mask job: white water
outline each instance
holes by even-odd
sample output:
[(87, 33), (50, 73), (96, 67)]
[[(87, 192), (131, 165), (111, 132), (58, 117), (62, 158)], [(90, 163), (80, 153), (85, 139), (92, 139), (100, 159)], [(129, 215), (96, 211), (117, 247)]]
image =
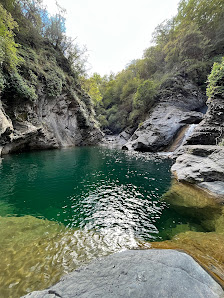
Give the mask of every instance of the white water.
[(189, 137), (193, 134), (194, 130), (197, 125), (198, 124), (192, 124), (190, 125), (189, 126), (189, 127), (186, 132), (184, 137), (180, 145), (175, 151), (181, 147)]
[[(172, 150), (172, 149), (166, 152), (160, 152), (159, 155), (161, 155), (168, 156), (168, 157), (173, 155), (174, 153), (178, 153), (177, 152), (180, 148), (193, 133), (195, 128), (198, 125), (196, 124), (191, 124), (186, 131), (182, 139), (183, 140), (178, 141), (177, 146), (176, 148)], [(175, 139), (174, 142), (172, 143), (175, 143)], [(176, 137), (179, 138), (179, 137), (180, 136)], [(171, 144), (171, 146), (170, 149), (172, 146)]]

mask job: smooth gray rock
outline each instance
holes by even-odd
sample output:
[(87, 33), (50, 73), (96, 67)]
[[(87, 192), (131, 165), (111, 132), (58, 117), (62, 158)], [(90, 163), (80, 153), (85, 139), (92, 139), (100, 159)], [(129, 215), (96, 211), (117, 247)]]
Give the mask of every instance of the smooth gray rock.
[(124, 144), (129, 140), (131, 136), (134, 131), (132, 128), (127, 128), (118, 135), (105, 135), (103, 139), (102, 140), (101, 145), (107, 147), (112, 148), (116, 148), (121, 149)]
[(224, 181), (215, 181), (211, 182), (203, 182), (198, 184), (198, 186), (206, 189), (213, 193), (224, 197)]
[(35, 298), (61, 297), (65, 298), (76, 297), (85, 298), (100, 297), (105, 298), (128, 297), (139, 298), (148, 297), (191, 298), (203, 297), (204, 298), (223, 297), (224, 293), (220, 285), (187, 254), (172, 250), (132, 250), (118, 253), (97, 261), (66, 276), (57, 284), (46, 290), (34, 292), (27, 295), (24, 297)]
[(57, 97), (49, 98), (41, 91), (38, 92), (38, 99), (34, 102), (21, 100), (8, 103), (4, 101), (4, 109), (2, 104), (3, 98), (0, 102), (0, 144), (2, 154), (7, 154), (11, 152), (38, 149), (47, 149), (65, 147), (77, 145), (89, 145), (98, 143), (101, 139), (103, 135), (94, 119), (94, 113), (85, 103), (85, 93), (77, 89), (75, 93), (73, 89), (73, 95), (63, 94)]
[(218, 97), (207, 101), (208, 109), (204, 119), (203, 120), (197, 127), (191, 137), (187, 140), (187, 144), (190, 145), (198, 145), (196, 144), (205, 145), (216, 145), (224, 139), (224, 98), (220, 97)]
[(198, 184), (198, 186), (205, 188), (215, 194), (220, 195), (224, 195), (224, 147), (220, 146), (208, 145), (189, 145), (183, 147), (181, 151), (183, 153), (176, 159), (176, 163), (172, 166), (171, 170), (179, 181), (184, 181)]
[(170, 145), (174, 139), (179, 130), (184, 126), (192, 123), (199, 122), (203, 119), (203, 114), (199, 112), (195, 112), (185, 111), (180, 108), (170, 106), (166, 104), (159, 104), (153, 111), (149, 119), (146, 120), (139, 129), (136, 130), (134, 134), (128, 142), (124, 145), (123, 149), (142, 151), (148, 151), (153, 152), (160, 151)]
[(193, 83), (185, 79), (178, 77), (177, 79), (173, 79), (167, 86), (162, 87), (166, 89), (161, 92), (158, 102), (152, 110), (147, 120), (143, 123), (141, 127), (137, 129), (133, 135), (122, 148), (125, 150), (131, 150), (155, 152), (164, 150), (172, 143), (181, 128), (189, 124), (199, 123), (204, 117), (203, 113), (195, 111), (205, 105), (206, 98)]

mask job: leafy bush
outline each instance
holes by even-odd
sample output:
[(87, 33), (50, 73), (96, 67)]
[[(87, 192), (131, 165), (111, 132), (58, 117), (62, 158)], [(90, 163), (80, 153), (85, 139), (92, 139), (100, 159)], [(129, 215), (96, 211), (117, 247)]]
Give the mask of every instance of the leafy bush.
[(63, 84), (64, 78), (62, 74), (54, 70), (50, 70), (45, 74), (46, 84), (46, 91), (48, 96), (51, 97), (55, 97), (60, 95), (62, 91)]
[(17, 72), (15, 72), (11, 74), (11, 86), (13, 90), (14, 88), (15, 93), (19, 95), (22, 98), (27, 99), (33, 101), (35, 101), (37, 98), (36, 90), (34, 86), (32, 85), (26, 80)]
[(215, 62), (214, 64), (211, 73), (208, 77), (208, 84), (207, 88), (206, 93), (209, 99), (213, 98), (218, 95), (224, 97), (224, 56), (221, 63)]
[(1, 71), (0, 73), (0, 92), (4, 89), (5, 83), (5, 79), (3, 74), (2, 73)]
[(157, 86), (154, 81), (149, 80), (147, 80), (140, 84), (134, 97), (134, 106), (135, 108), (143, 110), (147, 110), (153, 105), (155, 96), (157, 92)]
[(109, 124), (107, 120), (105, 115), (99, 115), (98, 118), (98, 120), (102, 129), (106, 129), (104, 128), (108, 127)]

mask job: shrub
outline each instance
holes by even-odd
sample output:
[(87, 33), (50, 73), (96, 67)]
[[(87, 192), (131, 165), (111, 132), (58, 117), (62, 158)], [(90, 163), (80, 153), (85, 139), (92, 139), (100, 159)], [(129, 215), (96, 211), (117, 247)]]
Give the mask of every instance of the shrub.
[(33, 101), (35, 101), (37, 98), (36, 90), (34, 86), (32, 85), (26, 80), (17, 72), (15, 72), (10, 75), (11, 79), (11, 86), (21, 98), (27, 99)]
[(223, 57), (221, 62), (220, 63), (216, 62), (214, 64), (211, 73), (208, 77), (208, 82), (207, 80), (208, 85), (206, 91), (206, 93), (209, 99), (211, 99), (218, 95), (224, 97), (224, 57)]

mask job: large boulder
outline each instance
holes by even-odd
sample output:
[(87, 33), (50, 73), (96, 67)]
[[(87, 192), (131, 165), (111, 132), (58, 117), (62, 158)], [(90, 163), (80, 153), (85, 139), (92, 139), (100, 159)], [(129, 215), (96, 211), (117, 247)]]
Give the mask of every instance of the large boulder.
[(158, 104), (154, 107), (147, 120), (137, 129), (133, 135), (123, 147), (123, 149), (129, 150), (146, 151), (154, 152), (164, 150), (171, 144), (181, 128), (189, 124), (199, 123), (203, 118), (203, 113), (199, 112), (198, 110), (205, 105), (205, 97), (193, 83), (179, 76), (178, 78), (171, 80), (168, 85), (163, 86), (159, 98)]
[(197, 126), (192, 135), (187, 141), (188, 146), (189, 145), (195, 145), (199, 144), (202, 145), (216, 145), (224, 139), (224, 98), (220, 97), (218, 97), (213, 99), (207, 101), (208, 109), (208, 110), (202, 122)]
[(132, 250), (114, 254), (104, 259), (99, 260), (66, 276), (57, 284), (46, 290), (31, 293), (25, 296), (30, 298), (77, 297), (81, 298), (100, 297), (110, 298), (121, 297), (131, 297), (136, 298), (141, 297), (164, 297), (187, 298), (210, 297), (208, 298), (219, 297), (223, 297), (224, 293), (220, 285), (203, 269), (189, 255), (173, 250)]
[(178, 107), (172, 106), (166, 103), (161, 103), (154, 109), (149, 118), (144, 122), (140, 128), (136, 130), (134, 134), (130, 139), (123, 147), (123, 149), (140, 151), (144, 151), (155, 152), (163, 150), (169, 146), (173, 141), (175, 137), (181, 128), (188, 124), (196, 123), (200, 122), (203, 118), (203, 114), (199, 112), (195, 112), (182, 109)]
[(219, 195), (224, 196), (224, 146), (204, 145), (189, 145), (187, 146), (183, 146), (182, 150), (180, 151), (181, 155), (176, 159), (176, 163), (172, 166), (171, 170), (179, 181), (192, 183), (196, 184), (201, 187), (205, 188), (215, 194)]

